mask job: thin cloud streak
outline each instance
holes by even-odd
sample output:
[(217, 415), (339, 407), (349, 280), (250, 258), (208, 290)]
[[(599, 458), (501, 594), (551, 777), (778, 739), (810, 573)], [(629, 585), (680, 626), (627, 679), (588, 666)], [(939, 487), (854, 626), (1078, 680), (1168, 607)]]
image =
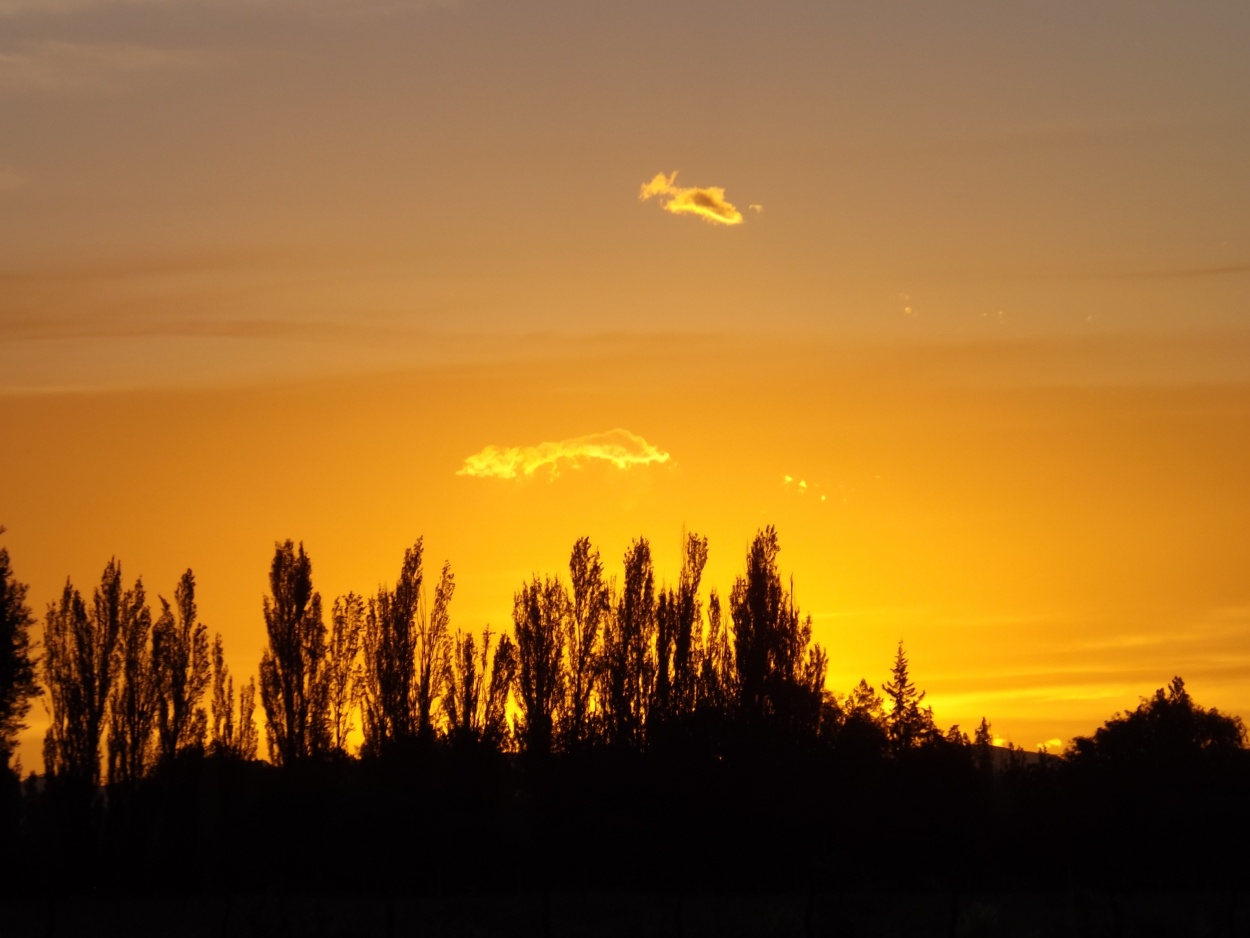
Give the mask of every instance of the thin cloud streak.
[(467, 458), (457, 475), (484, 478), (512, 479), (519, 475), (530, 476), (546, 467), (555, 478), (563, 465), (577, 469), (591, 461), (606, 462), (620, 469), (628, 469), (634, 466), (667, 463), (671, 456), (630, 431), (618, 428), (609, 431), (556, 442), (544, 442), (536, 445), (521, 447), (488, 446)]
[(99, 10), (149, 7), (180, 8), (200, 7), (207, 8), (285, 7), (294, 11), (315, 12), (337, 8), (359, 12), (395, 13), (405, 10), (420, 10), (429, 8), (452, 9), (460, 5), (461, 0), (232, 0), (131, 0), (0, 0), (0, 17), (62, 17)]
[[(666, 176), (662, 172), (640, 187), (639, 201), (646, 201), (654, 197), (660, 198), (663, 210), (676, 215), (689, 214), (701, 218), (709, 223), (730, 226), (742, 224), (744, 220), (742, 213), (726, 199), (724, 189), (720, 187), (680, 187), (675, 184), (677, 170)], [(761, 211), (763, 207), (751, 206), (754, 210)]]
[(115, 91), (130, 80), (160, 72), (200, 65), (205, 57), (200, 53), (124, 43), (94, 43), (45, 40), (25, 43), (14, 51), (0, 51), (0, 91), (20, 92), (91, 91)]

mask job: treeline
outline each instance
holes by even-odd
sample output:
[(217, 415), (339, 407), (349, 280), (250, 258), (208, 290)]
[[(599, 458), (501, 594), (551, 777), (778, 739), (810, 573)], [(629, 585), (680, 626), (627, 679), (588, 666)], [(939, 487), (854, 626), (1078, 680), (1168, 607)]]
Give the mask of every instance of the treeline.
[[(41, 650), (30, 639), (35, 622), (5, 550), (0, 549), (0, 718), (6, 782), (4, 828), (41, 862), (19, 877), (30, 888), (51, 870), (62, 884), (98, 884), (101, 878), (154, 888), (427, 888), (468, 887), (465, 871), (525, 859), (492, 888), (526, 888), (555, 878), (569, 886), (738, 884), (786, 881), (924, 883), (916, 852), (939, 851), (957, 864), (929, 875), (1002, 878), (1034, 883), (1115, 873), (1107, 858), (1148, 844), (1193, 852), (1218, 832), (1250, 832), (1250, 770), (1242, 721), (1194, 703), (1179, 678), (1054, 758), (995, 748), (986, 718), (970, 734), (937, 725), (900, 644), (880, 692), (864, 680), (844, 695), (826, 688), (827, 658), (780, 571), (778, 534), (771, 526), (756, 534), (726, 600), (703, 586), (708, 540), (687, 534), (675, 586), (658, 581), (646, 538), (628, 546), (618, 581), (586, 537), (572, 546), (567, 577), (534, 576), (514, 594), (511, 634), (453, 628), (454, 576), (448, 563), (428, 580), (422, 540), (405, 552), (394, 585), (334, 598), (327, 615), (302, 544), (277, 543), (262, 608), (267, 637), (256, 676), (236, 689), (218, 637), (199, 619), (192, 570), (153, 606), (141, 580), (127, 586), (118, 561), (110, 561), (88, 602), (70, 582), (46, 611)], [(45, 773), (19, 782), (9, 763), (31, 701), (41, 694), (52, 720), (44, 742)], [(126, 877), (144, 856), (163, 859), (138, 882)], [(262, 727), (270, 764), (255, 761)], [(1073, 836), (1097, 851), (1072, 852)]]
[[(276, 545), (262, 610), (268, 642), (258, 666), (259, 693), (269, 761), (276, 765), (348, 756), (352, 734), (360, 731), (359, 755), (368, 758), (438, 742), (479, 745), (532, 755), (607, 747), (641, 752), (699, 728), (732, 725), (797, 742), (838, 735), (849, 724), (882, 751), (970, 743), (957, 726), (941, 733), (912, 680), (901, 643), (882, 696), (864, 681), (843, 697), (826, 689), (827, 653), (812, 640), (811, 618), (802, 616), (778, 569), (778, 534), (770, 527), (757, 534), (725, 608), (715, 588), (704, 605), (700, 590), (708, 555), (707, 538), (687, 534), (676, 587), (658, 583), (647, 539), (639, 538), (625, 552), (621, 581), (608, 576), (598, 550), (585, 537), (573, 544), (567, 579), (534, 576), (515, 593), (511, 635), (451, 628), (455, 576), (445, 562), (429, 597), (422, 540), (405, 552), (396, 583), (367, 597), (352, 592), (334, 599), (327, 619), (305, 550), (290, 541)], [(113, 785), (131, 785), (186, 751), (251, 759), (257, 755), (256, 680), (243, 684), (236, 699), (219, 635), (209, 644), (207, 627), (198, 618), (193, 571), (187, 570), (173, 590), (173, 604), (160, 595), (154, 612), (141, 579), (127, 588), (118, 560), (110, 560), (88, 603), (70, 581), (46, 612), (41, 676), (51, 723), (43, 748), (48, 776)], [(988, 725), (982, 721), (977, 744), (989, 745)]]

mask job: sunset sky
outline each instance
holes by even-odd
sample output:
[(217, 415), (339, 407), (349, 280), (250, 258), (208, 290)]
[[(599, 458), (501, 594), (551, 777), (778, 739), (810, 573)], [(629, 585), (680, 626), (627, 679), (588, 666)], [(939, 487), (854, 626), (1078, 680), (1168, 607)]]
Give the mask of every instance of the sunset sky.
[[(110, 557), (167, 599), (187, 566), (198, 575), (201, 617), (222, 636), (237, 679), (255, 673), (264, 640), (261, 602), (275, 539), (303, 540), (324, 599), (394, 581), (405, 547), (423, 535), (431, 572), (448, 558), (457, 576), (453, 626), (509, 625), (513, 591), (532, 573), (564, 573), (574, 539), (589, 534), (615, 575), (631, 537), (651, 538), (661, 579), (675, 582), (682, 529), (710, 537), (708, 583), (726, 596), (756, 529), (775, 523), (799, 601), (830, 653), (830, 687), (883, 682), (901, 637), (941, 725), (989, 719), (1004, 740), (1058, 748), (1180, 673), (1198, 701), (1250, 717), (1250, 4), (1230, 2), (629, 2), (458, 0), (0, 0), (0, 525), (37, 616), (69, 578), (88, 594)], [(46, 714), (36, 702), (21, 754), (37, 770)]]

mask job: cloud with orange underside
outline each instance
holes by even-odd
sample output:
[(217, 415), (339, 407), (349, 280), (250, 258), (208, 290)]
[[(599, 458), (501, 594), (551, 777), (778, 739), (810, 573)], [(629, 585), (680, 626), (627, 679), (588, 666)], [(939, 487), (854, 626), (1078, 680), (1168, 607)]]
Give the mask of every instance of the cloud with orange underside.
[(667, 175), (660, 173), (641, 186), (639, 197), (642, 202), (657, 197), (664, 211), (677, 215), (693, 215), (713, 224), (731, 226), (742, 224), (744, 220), (742, 213), (726, 199), (724, 189), (720, 187), (684, 187), (676, 185), (677, 170)]
[(579, 469), (591, 462), (604, 462), (621, 469), (665, 463), (671, 459), (670, 454), (649, 443), (643, 437), (620, 428), (565, 440), (518, 447), (488, 446), (467, 457), (457, 475), (481, 478), (510, 479), (530, 475), (545, 468), (555, 478), (563, 467)]

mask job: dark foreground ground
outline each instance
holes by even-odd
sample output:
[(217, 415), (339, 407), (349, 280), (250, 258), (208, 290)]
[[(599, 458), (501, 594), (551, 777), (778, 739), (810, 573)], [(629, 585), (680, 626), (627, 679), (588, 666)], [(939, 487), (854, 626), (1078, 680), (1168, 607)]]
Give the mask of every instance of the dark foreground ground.
[(838, 936), (919, 938), (957, 936), (1019, 936), (1023, 938), (1128, 938), (1132, 936), (1198, 936), (1250, 938), (1250, 888), (1239, 892), (1124, 892), (1100, 894), (1038, 892), (993, 895), (934, 893), (894, 894), (874, 891), (834, 894), (687, 895), (683, 897), (618, 893), (344, 899), (324, 897), (243, 895), (199, 900), (122, 897), (28, 897), (10, 902), (0, 931), (7, 938), (70, 936), (177, 936), (181, 938), (276, 936), (355, 936), (385, 938), (404, 936), (763, 936)]

